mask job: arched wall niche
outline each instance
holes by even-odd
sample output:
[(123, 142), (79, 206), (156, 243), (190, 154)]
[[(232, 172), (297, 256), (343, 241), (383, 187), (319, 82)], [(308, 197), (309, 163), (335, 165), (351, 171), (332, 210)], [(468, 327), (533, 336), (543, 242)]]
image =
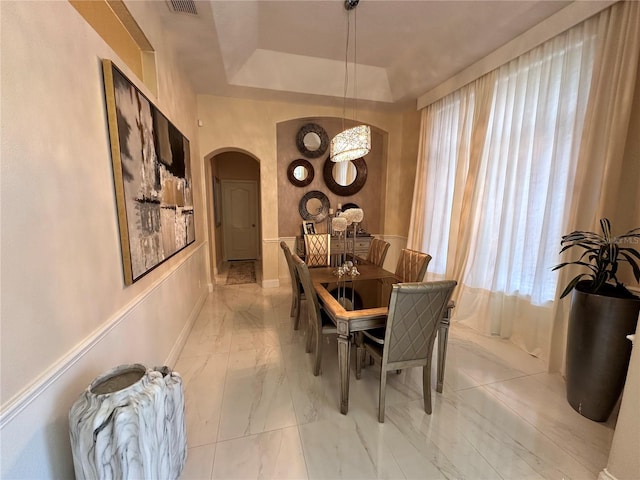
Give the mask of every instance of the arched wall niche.
[[(372, 151), (364, 157), (367, 169), (367, 177), (364, 186), (355, 194), (347, 196), (338, 195), (329, 190), (323, 177), (323, 167), (329, 154), (329, 149), (322, 155), (316, 158), (307, 157), (297, 146), (297, 135), (301, 128), (310, 123), (316, 124), (323, 128), (330, 139), (343, 129), (343, 119), (336, 117), (305, 117), (292, 119), (277, 123), (277, 172), (278, 194), (278, 227), (279, 237), (292, 237), (301, 234), (302, 219), (298, 212), (299, 201), (307, 192), (315, 190), (323, 192), (329, 199), (331, 209), (336, 210), (338, 204), (355, 203), (365, 211), (364, 229), (370, 233), (379, 234), (383, 232), (385, 210), (384, 205), (386, 186), (386, 176), (388, 133), (384, 130), (372, 125)], [(299, 158), (307, 159), (314, 168), (314, 176), (312, 182), (303, 187), (294, 186), (287, 177), (287, 170), (290, 163)], [(326, 221), (315, 226), (317, 232), (326, 232)], [(356, 122), (344, 119), (344, 128), (355, 126)]]

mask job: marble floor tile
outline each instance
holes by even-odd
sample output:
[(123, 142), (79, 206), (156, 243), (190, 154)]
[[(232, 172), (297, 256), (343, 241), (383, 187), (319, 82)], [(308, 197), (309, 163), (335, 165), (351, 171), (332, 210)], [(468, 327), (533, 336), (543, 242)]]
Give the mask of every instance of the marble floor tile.
[(536, 427), (539, 431), (559, 445), (586, 466), (596, 475), (607, 464), (608, 452), (614, 431), (605, 424), (591, 421), (577, 413), (565, 400), (564, 383), (560, 376), (543, 373), (487, 386), (487, 390), (523, 418)]
[(234, 329), (233, 334), (230, 340), (229, 348), (231, 352), (236, 352), (246, 350), (254, 350), (264, 348), (278, 348), (280, 344), (280, 335), (277, 327), (270, 327), (268, 328), (259, 328), (247, 329), (249, 328)]
[(174, 369), (182, 375), (185, 400), (185, 419), (187, 431), (187, 443), (189, 447), (193, 447), (212, 443), (217, 440), (217, 436), (225, 379), (227, 372), (228, 354), (214, 354), (216, 355), (181, 356)]
[(230, 353), (220, 421), (219, 440), (226, 440), (296, 425), (296, 420), (288, 382), (279, 348), (265, 348), (257, 350), (247, 350)]
[(307, 479), (307, 470), (299, 435), (298, 428), (294, 426), (288, 428), (275, 430), (218, 443), (216, 448), (213, 473), (212, 479), (236, 479), (240, 480), (261, 479)]
[(505, 478), (557, 478), (572, 479), (595, 478), (598, 472), (593, 472), (566, 449), (565, 445), (554, 442), (540, 426), (533, 425), (490, 393), (490, 387), (481, 387), (458, 392), (451, 399), (451, 406), (443, 406), (443, 409), (456, 408), (461, 414), (461, 424), (464, 428), (465, 435), (474, 446), (500, 473)]
[(180, 477), (181, 480), (207, 480), (211, 478), (213, 467), (216, 444), (214, 443), (188, 449), (187, 458), (184, 468)]
[(560, 376), (547, 374), (544, 363), (505, 340), (484, 336), (464, 326), (451, 325), (443, 394), (435, 392), (437, 362), (434, 357), (432, 368), (432, 415), (424, 413), (421, 367), (388, 374), (385, 424), (377, 422), (379, 366), (366, 366), (360, 380), (355, 379), (355, 347), (352, 351), (349, 414), (340, 415), (336, 336), (323, 338), (322, 375), (312, 376), (313, 355), (304, 352), (306, 306), (303, 301), (299, 331), (292, 330), (290, 285), (264, 290), (257, 284), (231, 286), (218, 286), (206, 299), (175, 367), (184, 380), (189, 455), (182, 478), (266, 478), (355, 479), (359, 478), (418, 479), (548, 479), (583, 480), (596, 478), (606, 465), (613, 432), (612, 425), (595, 423), (577, 414), (566, 402), (564, 381)]
[(229, 353), (231, 346), (233, 321), (227, 312), (219, 314), (205, 314), (201, 313), (194, 325), (188, 337), (182, 352), (182, 357), (212, 354), (217, 353)]
[[(332, 420), (323, 420), (299, 426), (306, 461), (310, 479), (393, 479), (406, 478), (386, 444), (377, 436), (368, 434), (360, 428), (357, 421), (351, 416), (342, 416), (342, 418), (336, 417)], [(369, 422), (370, 425), (377, 429), (373, 424)]]

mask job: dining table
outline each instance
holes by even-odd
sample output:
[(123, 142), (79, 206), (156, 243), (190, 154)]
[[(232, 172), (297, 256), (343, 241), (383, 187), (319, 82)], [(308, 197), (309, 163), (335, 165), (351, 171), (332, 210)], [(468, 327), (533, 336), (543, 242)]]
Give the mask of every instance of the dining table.
[[(336, 267), (315, 267), (309, 269), (314, 287), (323, 310), (336, 326), (337, 336), (338, 363), (340, 379), (340, 410), (342, 414), (348, 414), (351, 350), (354, 332), (384, 327), (387, 318), (389, 300), (393, 284), (402, 282), (402, 278), (393, 273), (362, 259), (357, 259), (355, 265), (359, 274), (338, 276)], [(437, 377), (436, 390), (442, 392), (450, 316), (455, 303), (450, 301), (438, 329)]]

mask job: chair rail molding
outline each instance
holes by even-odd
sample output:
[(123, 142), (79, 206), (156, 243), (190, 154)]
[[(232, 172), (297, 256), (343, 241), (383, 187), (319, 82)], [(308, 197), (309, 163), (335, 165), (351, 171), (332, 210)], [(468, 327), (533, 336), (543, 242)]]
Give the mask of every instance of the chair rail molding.
[(609, 469), (605, 468), (599, 473), (597, 480), (618, 480), (617, 477), (613, 476), (608, 470)]
[[(185, 265), (188, 260), (208, 244), (205, 241), (185, 254), (184, 258), (161, 276), (145, 291), (115, 313), (101, 326), (44, 372), (29, 385), (15, 395), (0, 407), (0, 431), (59, 379), (107, 336), (113, 330), (121, 323), (141, 304), (178, 271)], [(192, 325), (195, 321), (208, 294), (208, 289), (203, 289), (167, 359), (167, 363), (172, 365), (176, 360), (186, 340)]]

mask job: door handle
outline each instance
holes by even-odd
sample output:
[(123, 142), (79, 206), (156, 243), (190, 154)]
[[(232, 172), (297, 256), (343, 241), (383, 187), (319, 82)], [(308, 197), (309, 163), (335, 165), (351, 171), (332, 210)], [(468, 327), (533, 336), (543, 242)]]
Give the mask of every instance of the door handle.
[(255, 228), (255, 224), (251, 224), (253, 225), (251, 226)]

